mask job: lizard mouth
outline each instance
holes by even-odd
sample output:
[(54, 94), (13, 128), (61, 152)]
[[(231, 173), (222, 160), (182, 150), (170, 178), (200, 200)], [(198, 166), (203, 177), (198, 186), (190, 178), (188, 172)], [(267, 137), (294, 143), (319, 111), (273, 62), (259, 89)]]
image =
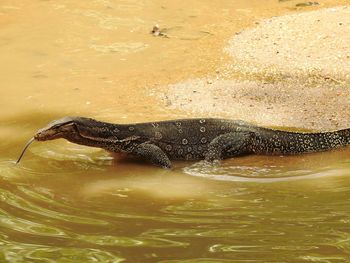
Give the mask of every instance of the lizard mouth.
[(71, 121), (68, 121), (70, 122), (56, 124), (54, 125), (50, 125), (44, 128), (39, 130), (34, 136), (34, 139), (38, 141), (43, 141), (52, 140), (65, 137), (66, 136), (70, 134), (74, 134), (78, 132), (75, 123)]
[[(40, 130), (28, 141), (20, 155), (20, 156), (16, 162), (16, 164), (18, 164), (22, 158), (27, 149), (35, 140), (38, 141), (42, 141), (51, 140), (64, 137), (64, 136), (67, 132), (71, 132), (77, 129), (75, 128), (69, 130), (71, 131), (66, 130), (64, 131), (58, 130), (51, 128), (45, 128)], [(71, 127), (75, 126), (73, 125), (74, 126), (69, 126)]]
[(43, 141), (52, 140), (60, 138), (64, 137), (63, 136), (64, 132), (59, 132), (61, 131), (56, 132), (54, 131), (40, 130), (34, 135), (34, 139), (38, 141)]

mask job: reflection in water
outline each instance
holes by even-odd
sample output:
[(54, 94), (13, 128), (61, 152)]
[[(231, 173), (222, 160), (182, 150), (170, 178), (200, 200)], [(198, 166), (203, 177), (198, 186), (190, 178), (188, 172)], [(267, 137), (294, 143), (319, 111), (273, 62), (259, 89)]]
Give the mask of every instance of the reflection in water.
[[(136, 262), (347, 262), (350, 252), (349, 217), (350, 173), (350, 155), (348, 150), (286, 158), (278, 157), (250, 156), (223, 161), (219, 166), (207, 166), (202, 163), (176, 163), (173, 170), (163, 170), (135, 160), (113, 157), (102, 150), (74, 145), (63, 140), (32, 144), (19, 165), (14, 165), (25, 143), (37, 130), (50, 121), (66, 115), (93, 116), (107, 121), (129, 122), (181, 117), (179, 112), (165, 112), (153, 98), (145, 97), (143, 91), (151, 89), (158, 84), (166, 84), (215, 71), (222, 54), (218, 52), (231, 35), (261, 18), (287, 12), (294, 1), (281, 4), (276, 0), (199, 1), (149, 1), (129, 0), (113, 1), (105, 0), (83, 1), (33, 1), (3, 0), (0, 5), (1, 108), (0, 119), (0, 262)], [(155, 23), (167, 29), (168, 38), (153, 37), (149, 32)]]
[(148, 175), (136, 175), (132, 177), (128, 177), (113, 179), (106, 179), (95, 181), (84, 186), (81, 193), (86, 196), (96, 196), (109, 194), (124, 198), (127, 198), (135, 193), (143, 193), (151, 196), (155, 198), (172, 199), (198, 198), (202, 197), (203, 198), (210, 194), (211, 187), (204, 181), (197, 180), (193, 178), (185, 176), (179, 173), (173, 174), (166, 170), (161, 170), (152, 173), (152, 176)]
[(302, 156), (252, 156), (240, 158), (233, 160), (224, 161), (216, 165), (211, 165), (205, 162), (200, 162), (184, 168), (184, 172), (190, 175), (224, 181), (251, 182), (265, 183), (293, 181), (307, 179), (314, 179), (322, 177), (326, 177), (346, 175), (350, 173), (349, 165), (350, 161), (350, 152), (347, 148), (325, 153), (324, 152), (311, 154)]

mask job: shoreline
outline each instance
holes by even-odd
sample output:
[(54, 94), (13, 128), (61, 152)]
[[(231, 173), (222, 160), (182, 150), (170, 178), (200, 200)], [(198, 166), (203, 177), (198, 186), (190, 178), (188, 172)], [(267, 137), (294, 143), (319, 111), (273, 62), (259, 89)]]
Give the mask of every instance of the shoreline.
[[(281, 16), (263, 20), (256, 27), (247, 29), (234, 36), (224, 50), (231, 56), (233, 62), (222, 66), (215, 75), (200, 79), (189, 80), (167, 86), (165, 94), (161, 96), (162, 102), (169, 108), (184, 111), (193, 116), (214, 117), (225, 117), (233, 119), (240, 119), (265, 126), (277, 126), (296, 127), (301, 129), (330, 130), (350, 127), (350, 48), (350, 15), (350, 7), (327, 8), (318, 10)], [(325, 23), (338, 26), (337, 30), (330, 31), (330, 27), (321, 27)], [(314, 39), (325, 39), (322, 43), (310, 45)], [(320, 25), (316, 31), (314, 25)], [(284, 31), (278, 31), (281, 26)]]

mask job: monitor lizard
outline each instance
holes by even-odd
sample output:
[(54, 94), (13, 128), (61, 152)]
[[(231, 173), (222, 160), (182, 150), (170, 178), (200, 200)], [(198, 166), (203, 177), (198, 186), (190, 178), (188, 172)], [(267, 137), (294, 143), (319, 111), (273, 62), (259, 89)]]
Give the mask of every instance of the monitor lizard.
[(272, 129), (258, 126), (242, 121), (212, 118), (202, 119), (184, 119), (128, 124), (114, 124), (83, 117), (66, 117), (52, 122), (46, 127), (39, 130), (25, 148), (17, 163), (21, 158), (25, 150), (33, 140), (44, 141), (62, 138), (74, 143), (89, 146), (102, 148), (108, 151), (118, 153), (122, 152), (143, 158), (158, 166), (165, 168), (171, 168), (171, 160), (201, 160), (212, 161), (250, 154), (271, 155), (293, 155), (313, 152), (324, 151), (345, 146), (350, 144), (350, 128), (336, 131), (315, 133), (293, 132)]

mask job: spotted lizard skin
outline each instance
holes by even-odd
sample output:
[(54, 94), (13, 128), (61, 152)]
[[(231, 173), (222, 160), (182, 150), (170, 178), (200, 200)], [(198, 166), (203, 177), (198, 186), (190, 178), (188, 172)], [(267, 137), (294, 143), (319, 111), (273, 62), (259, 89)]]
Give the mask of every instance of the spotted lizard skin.
[[(311, 133), (290, 132), (260, 127), (241, 121), (222, 119), (184, 119), (154, 122), (127, 124), (114, 124), (83, 117), (66, 117), (52, 123), (47, 127), (39, 131), (35, 137), (39, 140), (45, 140), (53, 138), (40, 139), (40, 135), (55, 128), (60, 130), (60, 135), (54, 138), (63, 138), (78, 144), (102, 148), (112, 152), (123, 152), (149, 159), (152, 163), (164, 167), (171, 167), (171, 160), (200, 160), (204, 159), (210, 161), (248, 154), (277, 155), (291, 155), (328, 150), (345, 146), (350, 144), (350, 128), (331, 132)], [(62, 129), (68, 125), (74, 129)]]

